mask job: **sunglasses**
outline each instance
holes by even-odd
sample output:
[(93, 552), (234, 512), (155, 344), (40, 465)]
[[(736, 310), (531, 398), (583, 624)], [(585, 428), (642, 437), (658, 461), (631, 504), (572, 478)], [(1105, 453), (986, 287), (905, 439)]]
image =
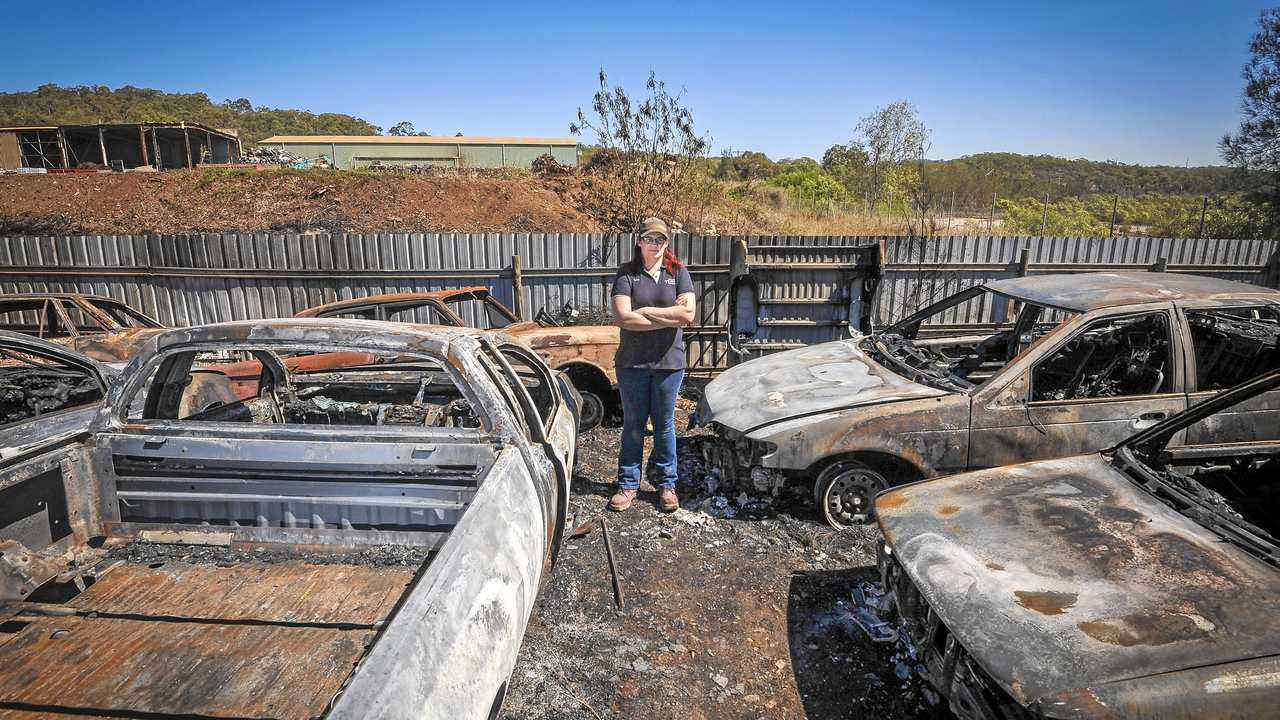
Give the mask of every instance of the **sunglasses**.
[(652, 237), (644, 237), (640, 239), (640, 243), (646, 245), (656, 247), (662, 246), (667, 242), (666, 238), (659, 236)]

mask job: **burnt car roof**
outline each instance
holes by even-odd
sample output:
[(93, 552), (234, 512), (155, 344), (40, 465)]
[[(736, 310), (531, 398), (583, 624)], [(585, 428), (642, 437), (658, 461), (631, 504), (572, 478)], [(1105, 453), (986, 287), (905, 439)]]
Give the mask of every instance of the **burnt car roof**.
[(1280, 301), (1280, 291), (1260, 286), (1198, 275), (1154, 272), (1137, 272), (1127, 273), (1099, 272), (1045, 275), (999, 280), (983, 284), (990, 290), (1028, 302), (1082, 312), (1112, 307), (1178, 300), (1203, 300), (1253, 298)]
[(446, 354), (452, 343), (472, 344), (481, 338), (488, 337), (496, 342), (508, 340), (501, 333), (464, 327), (437, 326), (349, 319), (314, 318), (290, 318), (284, 319), (240, 321), (168, 330), (149, 338), (149, 344), (156, 350), (188, 344), (216, 344), (228, 342), (261, 343), (294, 343), (324, 345), (348, 345), (397, 351), (423, 351)]
[(456, 296), (480, 292), (490, 294), (490, 288), (482, 286), (471, 286), (434, 291), (390, 293), (371, 295), (323, 304), (308, 308), (296, 313), (294, 317), (314, 317), (322, 313), (338, 309), (375, 304), (402, 302), (418, 300), (433, 300), (446, 301)]

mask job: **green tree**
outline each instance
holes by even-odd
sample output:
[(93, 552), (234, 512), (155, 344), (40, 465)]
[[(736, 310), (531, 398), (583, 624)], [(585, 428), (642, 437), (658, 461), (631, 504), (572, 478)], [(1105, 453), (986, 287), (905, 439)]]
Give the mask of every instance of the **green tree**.
[(866, 188), (868, 157), (867, 153), (860, 143), (852, 142), (835, 145), (827, 149), (823, 155), (821, 166), (823, 170), (830, 174), (835, 178), (851, 192), (862, 193)]
[(868, 177), (868, 189), (873, 208), (888, 189), (903, 195), (910, 188), (887, 185), (886, 180), (903, 180), (911, 175), (902, 171), (902, 167), (910, 163), (923, 161), (928, 144), (929, 131), (918, 117), (915, 107), (907, 100), (899, 100), (862, 118), (854, 130), (858, 136), (857, 141), (865, 150), (867, 155)]
[(751, 151), (736, 153), (727, 149), (721, 156), (720, 163), (715, 173), (715, 179), (748, 181), (766, 179), (777, 174), (778, 170), (776, 164), (763, 153)]
[(31, 91), (0, 93), (0, 126), (129, 122), (195, 122), (213, 127), (238, 130), (242, 139), (251, 144), (273, 134), (296, 134), (373, 135), (381, 132), (380, 128), (360, 118), (340, 113), (313, 113), (301, 110), (254, 107), (248, 98), (227, 99), (216, 104), (204, 93), (167, 93), (159, 90), (126, 86), (114, 89), (103, 86), (62, 87), (48, 83)]
[(819, 171), (822, 169), (819, 163), (811, 157), (800, 157), (798, 158), (785, 158), (776, 162), (776, 170), (778, 174), (793, 172), (802, 172)]
[(846, 190), (835, 178), (820, 170), (808, 170), (785, 173), (770, 180), (768, 184), (786, 189), (793, 198), (820, 205), (827, 205), (845, 200)]
[(1247, 172), (1254, 182), (1248, 197), (1263, 207), (1270, 220), (1269, 234), (1273, 234), (1280, 221), (1280, 9), (1263, 10), (1259, 17), (1258, 28), (1250, 43), (1251, 58), (1242, 71), (1245, 85), (1242, 109), (1244, 117), (1236, 133), (1224, 135), (1220, 143), (1221, 154), (1231, 164)]

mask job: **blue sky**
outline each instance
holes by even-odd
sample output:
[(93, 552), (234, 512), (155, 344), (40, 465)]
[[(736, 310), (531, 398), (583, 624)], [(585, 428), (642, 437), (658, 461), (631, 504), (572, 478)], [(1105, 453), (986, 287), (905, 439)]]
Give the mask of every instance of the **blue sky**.
[(1262, 1), (1188, 2), (960, 3), (956, 2), (842, 3), (775, 2), (526, 3), (316, 2), (199, 3), (23, 3), (10, 6), (22, 18), (0, 26), (0, 91), (27, 90), (44, 83), (130, 85), (182, 92), (204, 91), (214, 100), (247, 96), (255, 105), (353, 113), (385, 128), (403, 119), (435, 134), (564, 136), (578, 106), (589, 105), (597, 70), (604, 66), (611, 80), (639, 92), (650, 69), (684, 92), (698, 125), (712, 135), (716, 149), (760, 149), (774, 158), (812, 155), (850, 138), (859, 117), (898, 98), (913, 101), (932, 134), (931, 157), (948, 158), (989, 150), (1173, 165), (1218, 164), (1217, 139), (1239, 122), (1240, 73)]

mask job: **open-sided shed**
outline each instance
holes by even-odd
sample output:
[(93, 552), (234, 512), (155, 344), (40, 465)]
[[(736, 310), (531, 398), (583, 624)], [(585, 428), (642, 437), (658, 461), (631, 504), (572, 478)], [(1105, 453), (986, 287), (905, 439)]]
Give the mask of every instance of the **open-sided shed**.
[(239, 162), (241, 155), (240, 139), (235, 133), (191, 123), (129, 123), (29, 126), (0, 128), (0, 169), (39, 168), (50, 170), (95, 166), (120, 170), (152, 165), (158, 169), (190, 168), (200, 164)]

